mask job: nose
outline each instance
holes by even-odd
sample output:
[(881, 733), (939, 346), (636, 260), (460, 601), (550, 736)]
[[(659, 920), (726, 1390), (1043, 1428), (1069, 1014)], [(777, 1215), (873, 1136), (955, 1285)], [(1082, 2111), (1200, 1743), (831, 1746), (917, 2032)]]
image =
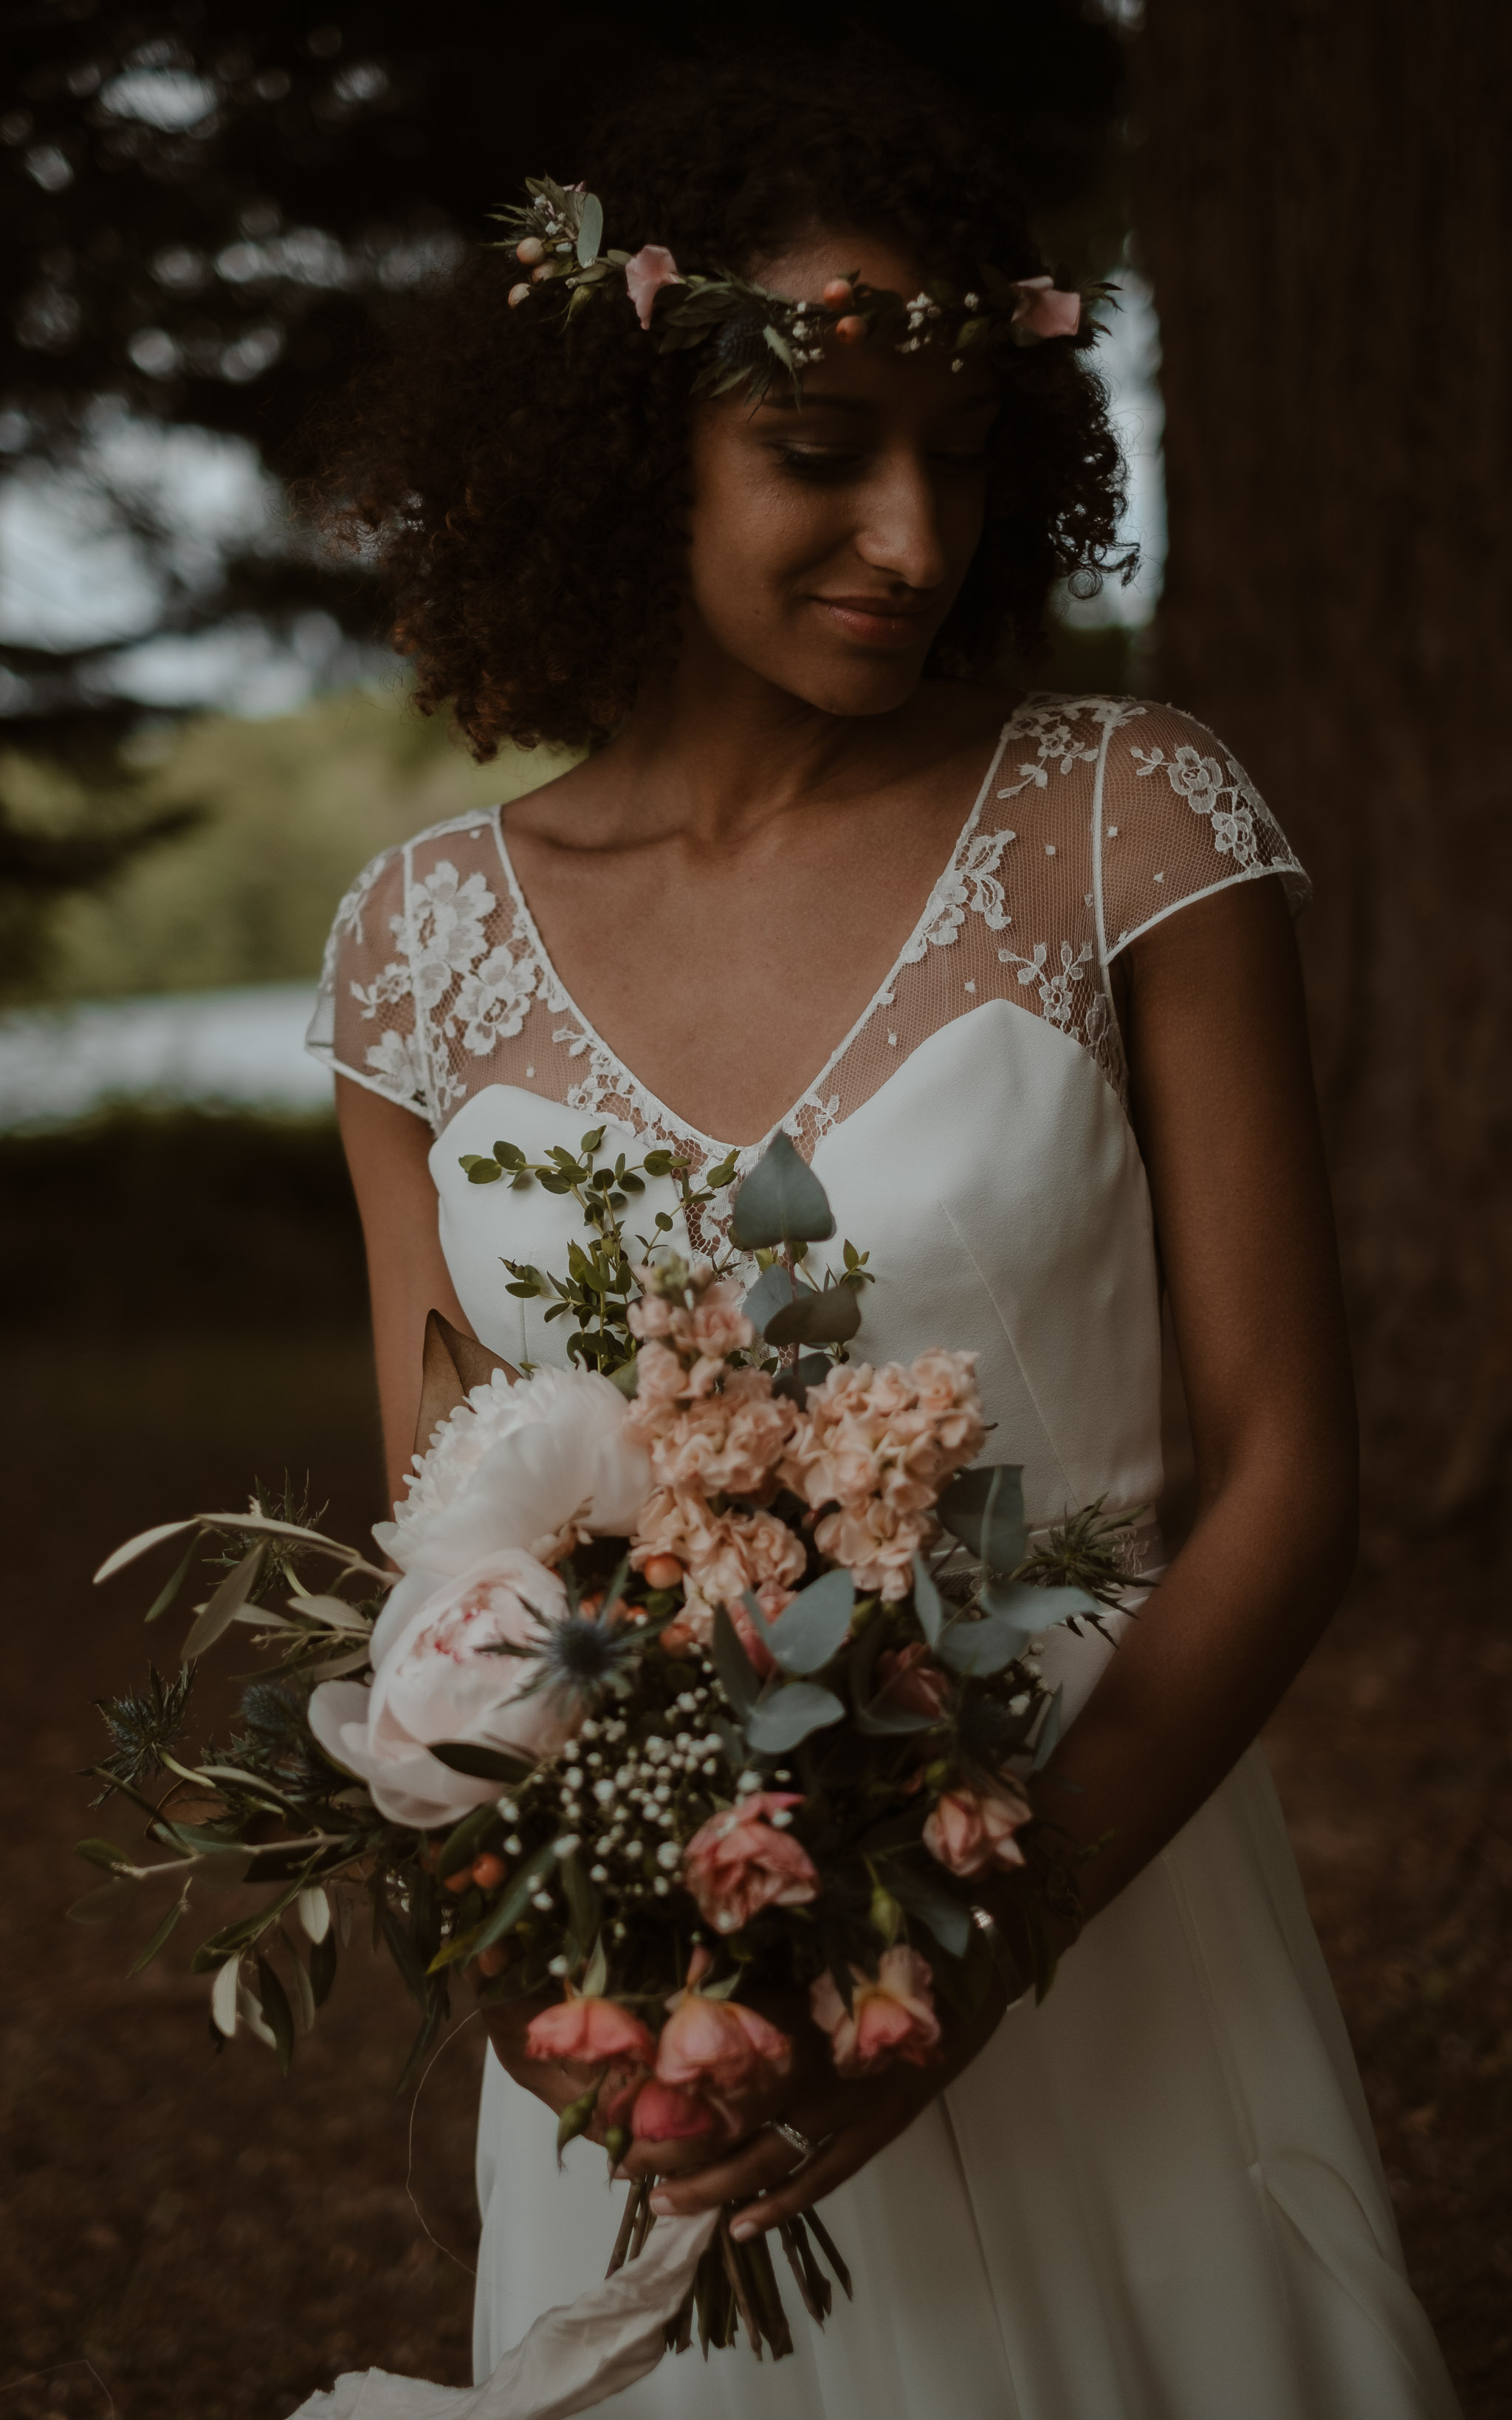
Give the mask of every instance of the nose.
[(949, 559), (934, 485), (925, 462), (910, 448), (901, 447), (885, 455), (864, 491), (864, 506), (855, 535), (857, 551), (869, 567), (917, 590), (929, 591), (942, 585), (949, 575)]

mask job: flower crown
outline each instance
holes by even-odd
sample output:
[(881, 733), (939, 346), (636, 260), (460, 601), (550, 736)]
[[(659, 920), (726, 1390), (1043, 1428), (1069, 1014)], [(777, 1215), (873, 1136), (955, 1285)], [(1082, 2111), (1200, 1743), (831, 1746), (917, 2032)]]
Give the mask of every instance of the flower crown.
[[(863, 284), (855, 273), (832, 277), (816, 304), (779, 296), (729, 271), (711, 276), (682, 272), (668, 248), (648, 243), (633, 254), (603, 247), (604, 213), (600, 200), (580, 185), (564, 187), (546, 178), (526, 180), (531, 201), (492, 214), (509, 232), (496, 248), (512, 253), (530, 276), (512, 287), (507, 301), (516, 309), (563, 288), (568, 322), (624, 282), (643, 329), (659, 352), (707, 347), (693, 390), (718, 395), (745, 385), (759, 402), (779, 371), (786, 372), (800, 401), (803, 371), (823, 359), (827, 338), (848, 346), (877, 340), (910, 353), (932, 342), (948, 346), (952, 371), (962, 369), (966, 353), (1007, 341), (1018, 347), (1076, 336), (1082, 328), (1082, 296), (1057, 288), (1048, 275), (1011, 279), (988, 265), (979, 270), (979, 289), (958, 294), (939, 282), (910, 299)], [(1100, 284), (1092, 299), (1110, 299), (1114, 288)], [(1089, 321), (1084, 342), (1101, 329)]]

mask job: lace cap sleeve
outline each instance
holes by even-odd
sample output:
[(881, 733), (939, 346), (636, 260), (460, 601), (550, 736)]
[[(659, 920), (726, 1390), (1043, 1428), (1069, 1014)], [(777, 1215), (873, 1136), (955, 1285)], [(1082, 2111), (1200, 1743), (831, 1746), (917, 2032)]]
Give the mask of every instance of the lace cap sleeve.
[(1112, 733), (1097, 812), (1102, 902), (1107, 960), (1167, 915), (1238, 882), (1273, 874), (1281, 877), (1295, 914), (1307, 903), (1311, 884), (1277, 823), (1239, 762), (1209, 729), (1173, 707), (1147, 706)]
[(407, 849), (398, 846), (371, 861), (340, 902), (327, 943), (316, 1011), (306, 1036), (306, 1047), (336, 1072), (434, 1124), (424, 1050), (417, 1020), (407, 913)]

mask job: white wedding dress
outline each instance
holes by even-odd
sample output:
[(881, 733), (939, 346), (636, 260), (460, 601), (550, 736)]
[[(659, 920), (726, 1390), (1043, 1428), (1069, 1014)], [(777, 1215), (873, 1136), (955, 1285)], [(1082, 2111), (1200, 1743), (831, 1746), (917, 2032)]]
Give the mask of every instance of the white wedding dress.
[[(1458, 2408), (1430, 2329), (1408, 2285), (1364, 2099), (1261, 1751), (1254, 1746), (1165, 1853), (1088, 1927), (1042, 2007), (1021, 2001), (971, 2069), (823, 2210), (857, 2288), (821, 2334), (789, 2295), (796, 2357), (758, 2366), (744, 2343), (703, 2363), (695, 2347), (600, 2408), (624, 2420), (1451, 2420)], [(1138, 933), (1228, 884), (1276, 874), (1300, 899), (1305, 879), (1243, 772), (1210, 733), (1171, 710), (1124, 700), (1032, 698), (1011, 718), (951, 859), (872, 1003), (783, 1122), (825, 1182), (840, 1226), (876, 1270), (854, 1358), (904, 1360), (930, 1343), (976, 1349), (995, 1461), (1022, 1461), (1030, 1520), (1043, 1524), (1101, 1496), (1113, 1508), (1149, 1507), (1160, 1491), (1158, 1281), (1149, 1195), (1130, 1121), (1109, 965)], [(345, 1074), (429, 1120), (444, 1255), (477, 1336), (516, 1362), (561, 1360), (563, 1329), (506, 1292), (501, 1256), (562, 1269), (579, 1216), (571, 1199), (467, 1183), (458, 1157), (512, 1140), (534, 1156), (607, 1121), (629, 1149), (671, 1141), (702, 1164), (726, 1152), (650, 1095), (578, 1011), (545, 955), (493, 814), (449, 823), (375, 861), (341, 907), (311, 1045)], [(602, 2278), (619, 2209), (599, 2151), (578, 2144), (558, 2174), (552, 2118), (488, 2058), (477, 2163), (484, 2218), (474, 2349), (480, 2380), (537, 2316)], [(1046, 1653), (1074, 1714), (1111, 1649), (1057, 1633)]]

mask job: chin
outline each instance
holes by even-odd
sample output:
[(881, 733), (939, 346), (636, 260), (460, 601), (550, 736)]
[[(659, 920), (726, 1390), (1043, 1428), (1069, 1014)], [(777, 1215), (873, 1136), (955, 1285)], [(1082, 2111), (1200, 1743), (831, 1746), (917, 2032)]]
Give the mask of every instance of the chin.
[(887, 714), (903, 706), (914, 694), (923, 676), (923, 664), (912, 656), (905, 661), (846, 664), (817, 673), (811, 663), (781, 685), (817, 709), (839, 717), (858, 718)]

